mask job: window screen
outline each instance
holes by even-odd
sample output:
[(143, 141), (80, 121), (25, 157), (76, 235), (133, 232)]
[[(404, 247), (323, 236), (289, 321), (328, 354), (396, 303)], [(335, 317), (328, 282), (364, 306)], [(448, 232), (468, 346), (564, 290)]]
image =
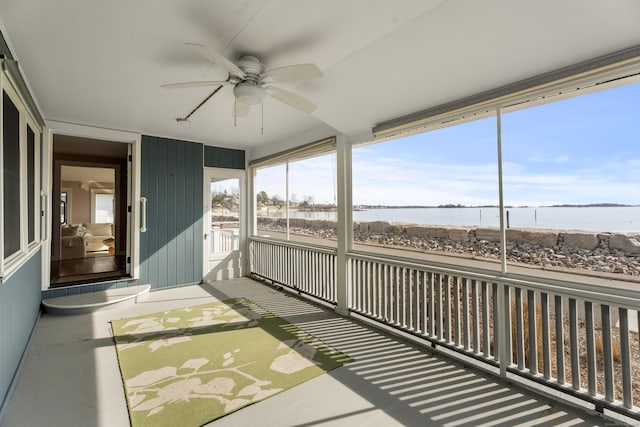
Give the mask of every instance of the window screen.
[(4, 258), (7, 258), (20, 250), (20, 153), (19, 130), (19, 113), (18, 109), (6, 92), (3, 92), (3, 133), (4, 139), (3, 148), (4, 206)]

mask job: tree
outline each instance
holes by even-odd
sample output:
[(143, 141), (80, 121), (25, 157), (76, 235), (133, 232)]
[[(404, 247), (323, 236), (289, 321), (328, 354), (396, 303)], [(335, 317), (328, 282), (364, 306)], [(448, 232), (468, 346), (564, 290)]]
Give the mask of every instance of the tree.
[(268, 194), (264, 191), (260, 191), (257, 195), (256, 197), (257, 203), (262, 204), (268, 204), (269, 200)]
[(223, 206), (225, 200), (228, 196), (225, 189), (225, 191), (223, 192), (218, 192), (212, 193), (211, 200), (211, 206), (214, 207), (219, 207)]
[(273, 204), (279, 206), (277, 207), (282, 207), (284, 204), (284, 200), (277, 195), (274, 195), (271, 199), (271, 200)]

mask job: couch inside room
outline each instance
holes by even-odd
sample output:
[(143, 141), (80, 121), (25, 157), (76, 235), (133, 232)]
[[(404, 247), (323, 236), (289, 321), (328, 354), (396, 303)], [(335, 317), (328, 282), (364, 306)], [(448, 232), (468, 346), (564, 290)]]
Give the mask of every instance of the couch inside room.
[(108, 253), (109, 247), (103, 242), (107, 239), (113, 239), (115, 234), (114, 231), (114, 224), (108, 223), (83, 223), (81, 224), (63, 224), (61, 227), (61, 244), (62, 248), (61, 255), (61, 259), (83, 258), (89, 255), (104, 252)]

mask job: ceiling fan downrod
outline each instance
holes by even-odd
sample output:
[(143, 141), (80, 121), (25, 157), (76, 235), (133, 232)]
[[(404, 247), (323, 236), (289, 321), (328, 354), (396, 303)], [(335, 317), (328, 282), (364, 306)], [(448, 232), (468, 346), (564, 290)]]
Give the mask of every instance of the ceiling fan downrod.
[[(176, 118), (176, 121), (180, 123), (183, 122), (189, 122), (189, 118), (198, 110), (217, 93), (221, 90), (223, 86), (221, 85), (220, 85), (209, 95), (200, 103), (186, 116), (182, 118)], [(231, 80), (227, 77), (227, 81)]]

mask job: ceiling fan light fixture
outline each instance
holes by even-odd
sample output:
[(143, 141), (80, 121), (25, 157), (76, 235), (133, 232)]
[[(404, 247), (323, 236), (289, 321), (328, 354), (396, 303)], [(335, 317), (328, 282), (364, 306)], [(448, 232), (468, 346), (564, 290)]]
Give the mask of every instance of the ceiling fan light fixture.
[(234, 94), (237, 101), (245, 104), (252, 105), (260, 104), (263, 100), (265, 96), (265, 89), (260, 86), (253, 84), (243, 84), (241, 83), (234, 87)]

